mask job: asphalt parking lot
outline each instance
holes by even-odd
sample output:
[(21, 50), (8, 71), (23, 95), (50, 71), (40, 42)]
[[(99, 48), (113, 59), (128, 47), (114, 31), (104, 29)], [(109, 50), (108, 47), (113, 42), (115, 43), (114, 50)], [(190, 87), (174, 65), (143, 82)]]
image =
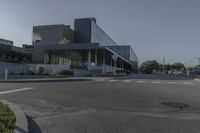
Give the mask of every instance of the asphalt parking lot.
[[(170, 133), (198, 133), (200, 130), (200, 81), (186, 80), (188, 81), (180, 80), (176, 81), (164, 80), (126, 80), (128, 79), (121, 80), (98, 78), (93, 81), (62, 82), (30, 83), (0, 83), (0, 98), (14, 103), (24, 110), (27, 115), (29, 122), (30, 133), (42, 133), (40, 132), (49, 133)], [(161, 102), (177, 102), (189, 105), (189, 108), (184, 108), (183, 111), (170, 106), (162, 105)]]

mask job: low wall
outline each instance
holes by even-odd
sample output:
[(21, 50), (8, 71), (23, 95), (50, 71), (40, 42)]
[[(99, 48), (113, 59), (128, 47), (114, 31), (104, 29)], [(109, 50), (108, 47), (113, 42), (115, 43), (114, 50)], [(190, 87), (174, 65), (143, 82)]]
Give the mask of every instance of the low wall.
[[(28, 71), (31, 71), (35, 73), (37, 72), (37, 65), (39, 64), (25, 64), (9, 63), (0, 63), (0, 75), (4, 75), (5, 74), (5, 70), (6, 68), (8, 69), (8, 73), (11, 74), (11, 73), (15, 74), (28, 73)], [(61, 64), (42, 64), (44, 67), (44, 73), (53, 74), (55, 74), (64, 69), (70, 69), (70, 68), (69, 64), (59, 65)]]
[(73, 69), (73, 73), (75, 77), (84, 77), (89, 75), (90, 74), (88, 70), (80, 69)]
[[(60, 65), (62, 64), (43, 64), (44, 68), (44, 73), (47, 73), (52, 75), (56, 74), (60, 71), (64, 69), (67, 70), (65, 69), (70, 69), (70, 65), (68, 64)], [(33, 71), (35, 74), (37, 71), (37, 65), (39, 64), (27, 64), (28, 71)]]
[(15, 74), (26, 73), (28, 69), (28, 68), (27, 64), (23, 64), (11, 63), (0, 63), (0, 75), (4, 75), (5, 73), (5, 69), (7, 68), (8, 69), (8, 73), (17, 73)]

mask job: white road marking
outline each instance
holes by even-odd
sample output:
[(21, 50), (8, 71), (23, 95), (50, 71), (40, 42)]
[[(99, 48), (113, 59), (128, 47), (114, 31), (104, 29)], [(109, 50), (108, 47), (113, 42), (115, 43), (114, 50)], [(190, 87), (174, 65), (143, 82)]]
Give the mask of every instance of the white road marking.
[(194, 83), (190, 82), (183, 82), (183, 84), (185, 84), (190, 85)]
[(5, 94), (13, 93), (17, 92), (31, 90), (35, 88), (20, 88), (22, 89), (17, 89), (13, 90), (5, 91), (0, 92), (0, 95)]
[(162, 82), (155, 81), (151, 83), (155, 84), (160, 84)]
[(135, 81), (138, 83), (146, 83), (146, 81)]
[(95, 81), (104, 81), (106, 79), (95, 79)]
[(108, 80), (111, 82), (117, 82), (117, 80)]
[(177, 84), (177, 82), (168, 82), (168, 84)]
[(123, 82), (127, 83), (131, 82), (131, 80), (123, 80)]

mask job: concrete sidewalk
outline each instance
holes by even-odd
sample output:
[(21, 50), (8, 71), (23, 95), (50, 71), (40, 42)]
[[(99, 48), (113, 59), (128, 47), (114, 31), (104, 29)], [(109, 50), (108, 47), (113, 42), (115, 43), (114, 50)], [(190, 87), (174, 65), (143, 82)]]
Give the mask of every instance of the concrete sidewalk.
[(31, 79), (12, 79), (4, 80), (0, 80), (0, 83), (10, 83), (14, 82), (12, 83), (16, 83), (20, 82), (18, 83), (25, 82), (62, 82), (66, 81), (66, 82), (81, 81), (91, 81), (95, 78), (83, 77), (70, 77), (68, 78), (45, 78)]

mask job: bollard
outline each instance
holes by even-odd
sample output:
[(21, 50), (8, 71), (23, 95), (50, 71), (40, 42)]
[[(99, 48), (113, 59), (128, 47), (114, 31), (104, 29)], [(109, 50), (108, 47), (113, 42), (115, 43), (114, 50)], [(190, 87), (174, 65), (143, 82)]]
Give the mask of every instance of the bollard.
[(8, 80), (8, 69), (6, 67), (5, 72), (5, 80)]

